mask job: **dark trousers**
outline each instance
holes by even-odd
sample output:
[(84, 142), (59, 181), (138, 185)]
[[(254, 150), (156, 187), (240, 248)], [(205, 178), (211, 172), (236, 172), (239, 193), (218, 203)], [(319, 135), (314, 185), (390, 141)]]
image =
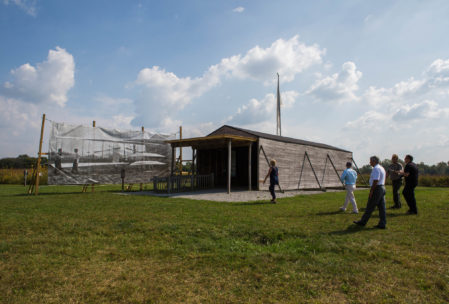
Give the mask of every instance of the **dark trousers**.
[(272, 197), (272, 200), (275, 200), (276, 198), (275, 190), (273, 189), (275, 189), (275, 185), (274, 183), (270, 183), (269, 190)]
[(386, 227), (386, 212), (385, 191), (385, 187), (383, 186), (378, 186), (374, 189), (372, 197), (368, 199), (367, 206), (365, 211), (360, 222), (365, 226), (371, 216), (372, 212), (374, 211), (377, 206), (379, 210), (379, 221), (378, 225), (382, 227)]
[(402, 192), (403, 195), (408, 205), (410, 212), (417, 214), (418, 212), (417, 207), (414, 190), (415, 190), (416, 186), (409, 185), (406, 183)]
[(402, 185), (402, 179), (392, 180), (393, 192), (394, 208), (401, 208), (401, 204), (399, 191)]

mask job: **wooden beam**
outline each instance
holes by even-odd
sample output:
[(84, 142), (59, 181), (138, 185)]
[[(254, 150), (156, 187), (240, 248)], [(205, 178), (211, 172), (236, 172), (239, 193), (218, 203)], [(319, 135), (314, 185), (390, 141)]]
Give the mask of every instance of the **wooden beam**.
[(345, 184), (342, 182), (344, 181), (341, 181), (340, 175), (337, 170), (332, 160), (329, 155), (330, 154), (327, 154), (327, 158), (328, 158), (337, 176), (337, 177), (342, 184), (344, 188)]
[(249, 185), (248, 186), (248, 190), (251, 191), (252, 189), (251, 180), (252, 180), (251, 176), (252, 170), (252, 157), (251, 159), (252, 153), (252, 143), (250, 143), (248, 147), (248, 181)]
[[(182, 145), (180, 146), (179, 165), (179, 171), (182, 176), (182, 172), (183, 156)], [(182, 140), (182, 126), (179, 127), (180, 133), (180, 140)]]
[(232, 161), (231, 163), (232, 148), (231, 139), (228, 139), (228, 160), (227, 185), (227, 191), (229, 195), (231, 191), (231, 173)]
[(42, 121), (40, 137), (39, 147), (37, 165), (36, 170), (35, 189), (35, 195), (38, 195), (39, 191), (39, 187), (40, 175), (39, 177), (40, 171), (41, 159), (42, 151), (43, 135), (44, 131), (45, 119), (46, 114), (43, 114)]
[(175, 158), (176, 154), (175, 156), (176, 149), (175, 151), (175, 147), (176, 146), (172, 145), (172, 150), (171, 165), (171, 174), (169, 175), (173, 176), (174, 174)]

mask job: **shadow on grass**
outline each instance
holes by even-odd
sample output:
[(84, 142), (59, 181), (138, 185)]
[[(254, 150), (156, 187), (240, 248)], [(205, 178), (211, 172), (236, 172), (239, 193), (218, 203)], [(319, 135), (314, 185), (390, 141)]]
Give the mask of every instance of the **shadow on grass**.
[(363, 227), (355, 225), (351, 225), (347, 227), (347, 229), (342, 230), (338, 230), (327, 233), (327, 234), (332, 235), (345, 235), (349, 234), (360, 233), (375, 230), (379, 230), (378, 228), (372, 227)]
[(387, 218), (390, 217), (395, 217), (406, 216), (410, 216), (415, 214), (403, 213), (388, 213), (386, 214)]
[(345, 212), (338, 210), (336, 211), (324, 212), (320, 212), (315, 215), (331, 215), (340, 214), (344, 215), (345, 213)]
[(266, 205), (277, 205), (272, 203), (268, 201), (267, 202), (263, 201), (254, 201), (252, 202), (245, 202), (235, 203), (232, 205), (237, 206), (249, 206)]
[[(37, 196), (44, 196), (61, 195), (67, 195), (82, 194), (81, 190), (76, 192), (51, 192), (45, 193), (40, 192)], [(37, 195), (33, 194), (23, 193), (20, 193), (11, 195), (12, 196), (20, 197), (24, 197), (28, 196), (33, 197)]]

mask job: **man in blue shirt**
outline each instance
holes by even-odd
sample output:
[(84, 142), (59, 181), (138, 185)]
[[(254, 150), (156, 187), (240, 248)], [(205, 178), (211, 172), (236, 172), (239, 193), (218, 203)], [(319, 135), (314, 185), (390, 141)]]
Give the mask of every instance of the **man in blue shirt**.
[(353, 207), (353, 211), (352, 212), (356, 214), (358, 213), (358, 209), (354, 195), (354, 191), (356, 187), (357, 174), (356, 171), (351, 168), (352, 167), (352, 163), (347, 161), (346, 166), (347, 169), (343, 172), (341, 176), (341, 180), (345, 185), (346, 191), (347, 191), (344, 205), (339, 209), (342, 211), (346, 211), (346, 207), (350, 201)]

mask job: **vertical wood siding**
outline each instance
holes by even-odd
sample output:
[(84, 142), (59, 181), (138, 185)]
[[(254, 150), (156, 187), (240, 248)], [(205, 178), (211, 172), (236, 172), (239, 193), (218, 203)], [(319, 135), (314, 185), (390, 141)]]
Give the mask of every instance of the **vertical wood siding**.
[[(303, 161), (305, 161), (300, 184), (299, 189), (319, 188), (318, 184), (307, 159), (303, 159), (306, 150), (319, 181), (322, 187), (338, 187), (342, 185), (329, 160), (326, 161), (328, 153), (332, 160), (340, 176), (345, 168), (346, 162), (351, 161), (352, 156), (352, 152), (347, 152), (298, 144), (281, 142), (263, 138), (259, 138), (259, 146), (263, 147), (268, 159), (275, 159), (279, 170), (279, 178), (280, 184), (283, 190), (289, 190), (298, 189), (298, 185)], [(260, 152), (258, 157), (259, 167), (259, 189), (268, 188), (267, 184), (263, 185), (262, 181), (268, 171), (269, 167), (264, 156), (263, 152)]]

